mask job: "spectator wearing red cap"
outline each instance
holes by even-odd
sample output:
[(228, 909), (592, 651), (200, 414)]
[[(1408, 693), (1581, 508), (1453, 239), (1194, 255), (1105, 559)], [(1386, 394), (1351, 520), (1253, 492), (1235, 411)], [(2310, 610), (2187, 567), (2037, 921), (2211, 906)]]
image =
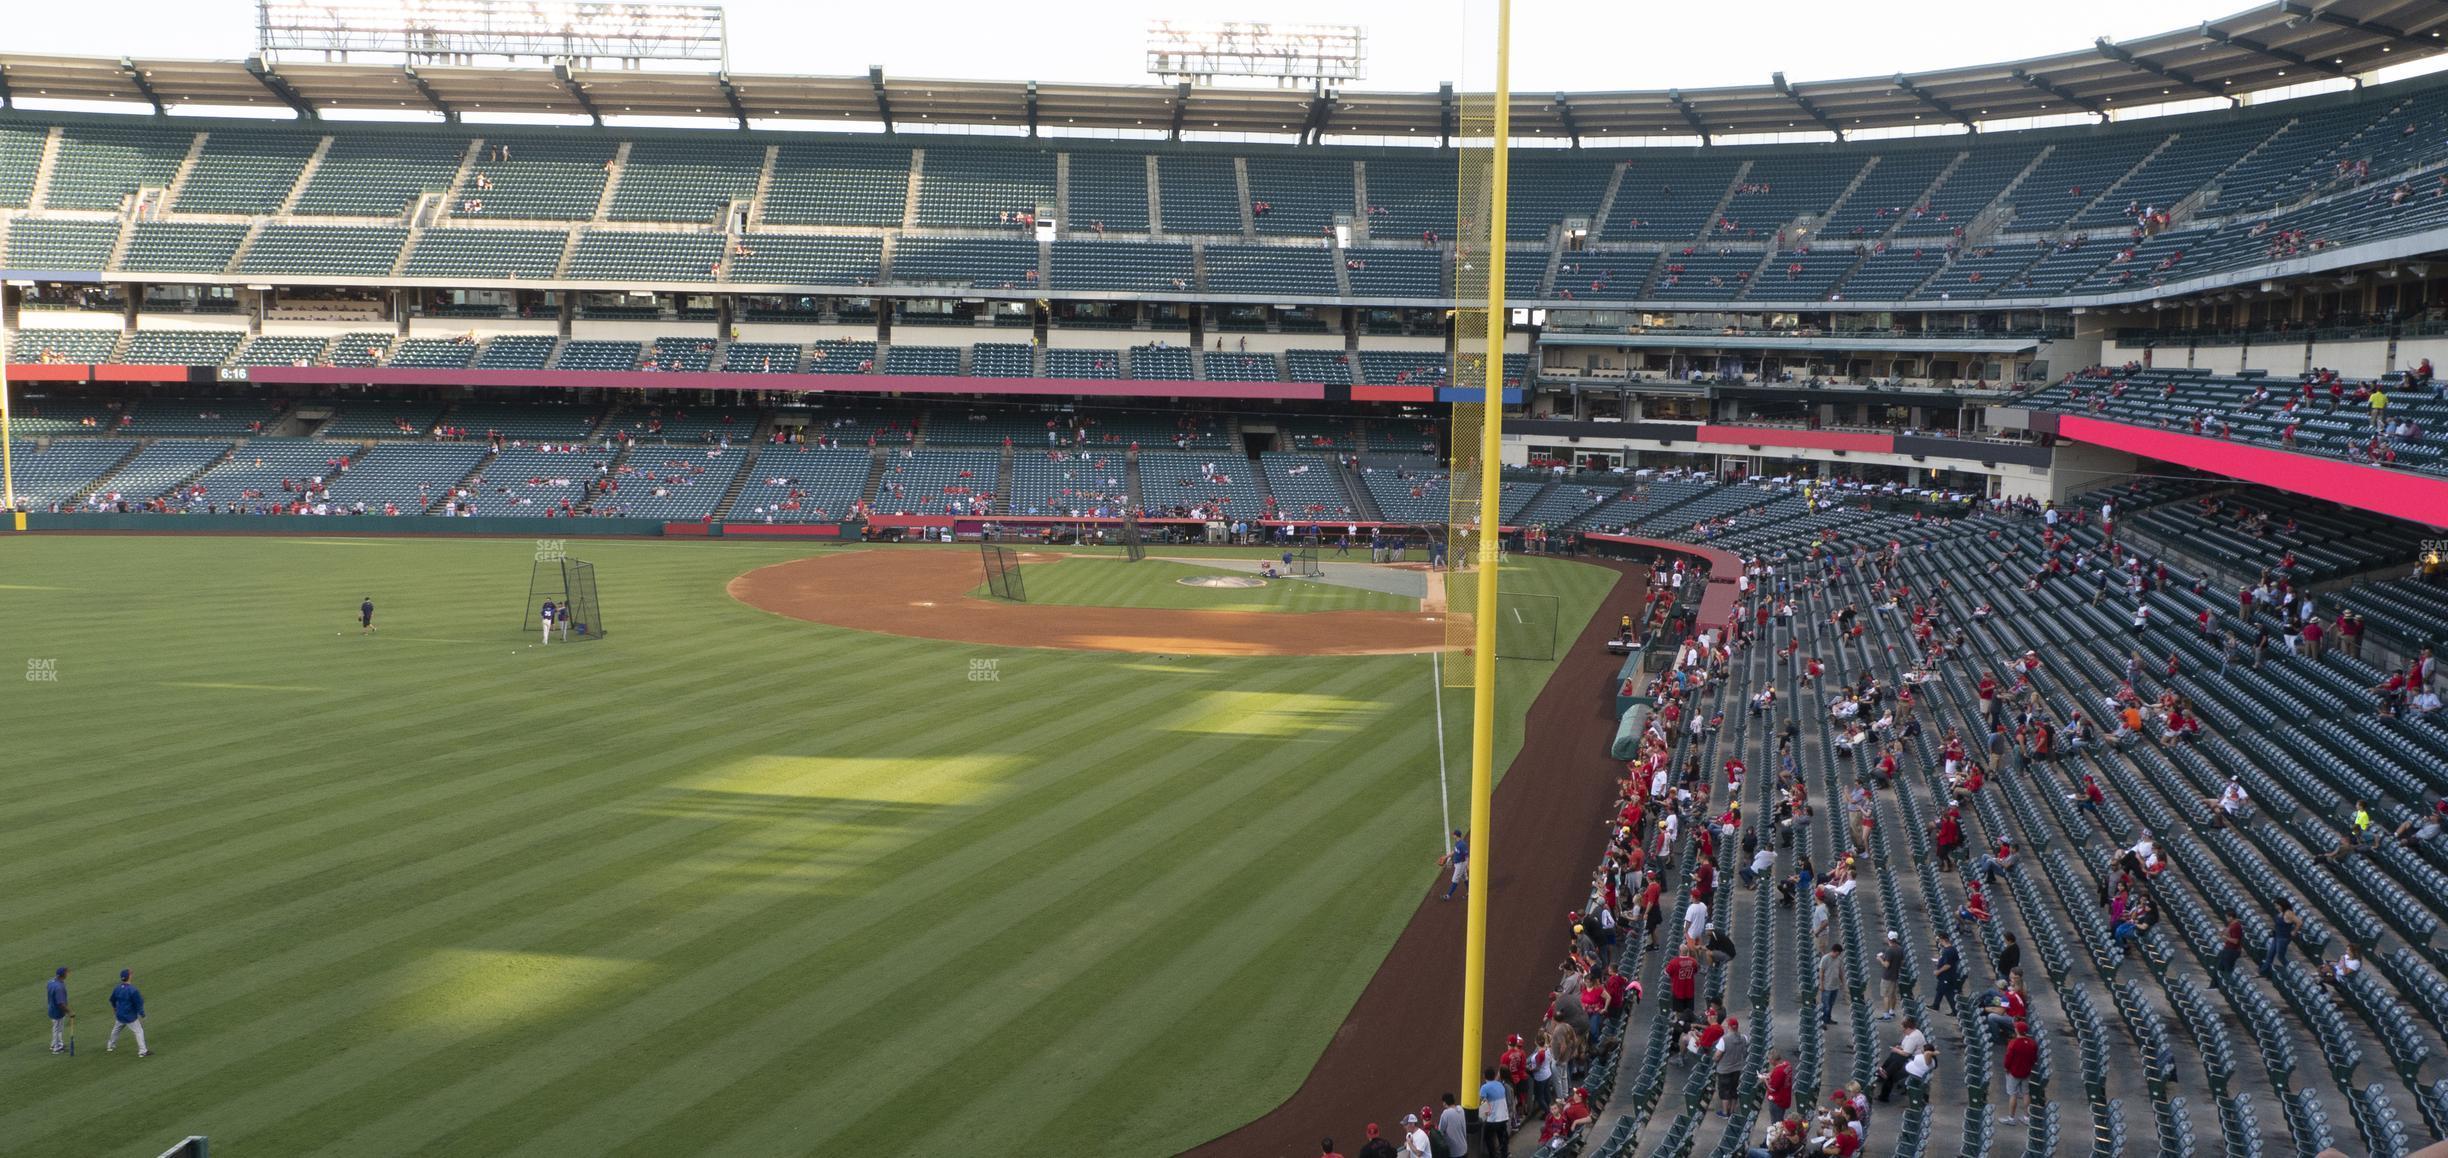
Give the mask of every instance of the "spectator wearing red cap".
[(1397, 1158), (1397, 1152), (1394, 1145), (1383, 1137), (1378, 1123), (1369, 1123), (1366, 1128), (1367, 1139), (1359, 1151), (1356, 1158)]
[(2021, 1114), (2029, 1112), (2031, 1104), (2026, 1085), (2036, 1067), (2038, 1056), (2037, 1044), (2031, 1036), (2028, 1020), (2017, 1020), (2012, 1027), (2012, 1034), (2002, 1052), (2001, 1064), (2005, 1074), (2006, 1103), (2004, 1121), (2011, 1124), (2022, 1121)]

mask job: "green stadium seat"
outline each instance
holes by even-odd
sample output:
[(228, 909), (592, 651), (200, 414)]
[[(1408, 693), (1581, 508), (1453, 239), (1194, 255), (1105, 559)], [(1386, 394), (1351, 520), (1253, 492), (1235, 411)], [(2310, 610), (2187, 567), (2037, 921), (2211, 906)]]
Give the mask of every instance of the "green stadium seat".
[(77, 122), (61, 126), (59, 152), (45, 201), (49, 208), (115, 210), (141, 188), (166, 188), (172, 181), (194, 140), (194, 131), (146, 125), (123, 125)]
[(0, 266), (21, 271), (102, 271), (117, 237), (118, 223), (71, 220), (32, 219), (13, 222), (7, 232), (5, 258), (0, 260)]
[(249, 227), (240, 223), (143, 221), (135, 222), (120, 269), (133, 272), (218, 273), (226, 269), (244, 239)]
[(267, 214), (280, 210), (321, 139), (319, 134), (290, 131), (264, 131), (216, 129), (209, 132), (195, 163), (170, 207), (180, 213)]
[(321, 162), (306, 182), (294, 210), (300, 215), (314, 216), (399, 217), (424, 193), (447, 191), (470, 142), (465, 136), (396, 132), (335, 132)]
[(404, 276), (414, 278), (500, 280), (547, 280), (555, 276), (569, 234), (561, 230), (432, 228), (420, 234), (402, 271)]
[(606, 216), (614, 221), (658, 221), (703, 224), (715, 224), (731, 201), (748, 202), (755, 192), (767, 150), (758, 145), (728, 141), (651, 139), (632, 142)]
[(408, 236), (405, 228), (273, 224), (264, 225), (238, 266), (241, 273), (376, 277), (389, 275)]
[(902, 223), (908, 188), (911, 153), (906, 145), (839, 140), (819, 144), (785, 145), (779, 149), (763, 212), (763, 221), (778, 224), (898, 226)]

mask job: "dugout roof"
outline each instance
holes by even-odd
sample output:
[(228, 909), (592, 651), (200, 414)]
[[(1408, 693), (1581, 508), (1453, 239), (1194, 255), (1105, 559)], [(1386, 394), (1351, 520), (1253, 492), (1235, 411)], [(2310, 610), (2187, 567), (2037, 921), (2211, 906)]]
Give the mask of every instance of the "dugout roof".
[[(836, 77), (584, 69), (500, 68), (109, 58), (0, 52), (0, 101), (33, 98), (180, 105), (287, 107), (303, 115), (334, 110), (778, 119), (872, 123), (1280, 134), (1440, 138), (1455, 132), (1465, 93), (1308, 92), (1187, 86), (904, 79), (882, 73)], [(2115, 109), (2209, 96), (2235, 101), (2251, 93), (2331, 77), (2348, 78), (2448, 50), (2448, 5), (2436, 0), (2279, 0), (2187, 29), (2050, 56), (1895, 76), (1763, 84), (1702, 89), (1513, 94), (1512, 123), (1517, 136), (1574, 139), (1860, 130), (2081, 113), (2105, 116)]]

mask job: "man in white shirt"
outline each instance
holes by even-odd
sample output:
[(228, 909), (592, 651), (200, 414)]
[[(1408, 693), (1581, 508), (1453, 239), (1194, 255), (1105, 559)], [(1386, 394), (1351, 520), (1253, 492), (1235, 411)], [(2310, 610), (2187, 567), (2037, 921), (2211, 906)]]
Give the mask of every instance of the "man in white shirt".
[(1743, 871), (1743, 884), (1756, 890), (1770, 876), (1776, 856), (1773, 846), (1763, 844), (1754, 855), (1750, 863)]
[(2426, 685), (2413, 696), (2409, 703), (2409, 709), (2412, 713), (2420, 715), (2434, 714), (2442, 710), (2443, 700), (2439, 693)]
[(2239, 780), (2232, 775), (2227, 779), (2220, 795), (2206, 802), (2213, 806), (2212, 827), (2223, 827), (2228, 824), (2239, 822), (2249, 806), (2249, 797)]
[(1685, 935), (1687, 939), (1694, 941), (1702, 941), (1708, 927), (1710, 911), (1707, 902), (1695, 898), (1688, 904), (1684, 920)]
[(1404, 1140), (1404, 1148), (1402, 1158), (1431, 1158), (1432, 1152), (1426, 1131), (1417, 1114), (1407, 1114), (1403, 1120)]

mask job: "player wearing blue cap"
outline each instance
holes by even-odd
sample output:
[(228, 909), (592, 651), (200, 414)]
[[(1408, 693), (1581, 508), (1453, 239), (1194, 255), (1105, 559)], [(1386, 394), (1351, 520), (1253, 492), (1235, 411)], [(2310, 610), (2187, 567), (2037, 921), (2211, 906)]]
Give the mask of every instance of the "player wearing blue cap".
[(52, 1024), (51, 1051), (55, 1053), (68, 1052), (67, 1032), (72, 1015), (66, 985), (69, 969), (63, 966), (56, 969), (54, 977), (46, 983), (46, 998), (47, 1014)]
[(139, 1058), (150, 1056), (142, 1023), (145, 1015), (144, 999), (137, 987), (132, 984), (130, 969), (122, 969), (119, 984), (108, 996), (116, 1021), (106, 1040), (106, 1053), (115, 1050), (116, 1040), (122, 1028), (133, 1032)]

